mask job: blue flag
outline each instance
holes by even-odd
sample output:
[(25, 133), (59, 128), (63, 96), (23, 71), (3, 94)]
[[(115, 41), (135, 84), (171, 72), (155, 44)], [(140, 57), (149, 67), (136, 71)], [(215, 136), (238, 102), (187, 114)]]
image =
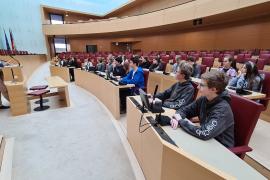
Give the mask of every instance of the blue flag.
[(10, 47), (7, 36), (6, 37), (5, 29), (4, 32), (5, 36), (6, 46), (7, 50), (11, 50)]

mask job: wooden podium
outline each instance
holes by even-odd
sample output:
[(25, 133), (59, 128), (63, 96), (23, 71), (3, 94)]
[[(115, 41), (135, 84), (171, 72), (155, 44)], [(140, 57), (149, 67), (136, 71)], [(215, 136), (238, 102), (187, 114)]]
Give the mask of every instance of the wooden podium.
[(19, 82), (5, 81), (5, 85), (6, 85), (10, 100), (10, 108), (12, 116), (14, 116), (26, 114), (30, 112), (30, 106), (29, 102), (27, 98), (27, 90), (24, 80), (23, 82)]

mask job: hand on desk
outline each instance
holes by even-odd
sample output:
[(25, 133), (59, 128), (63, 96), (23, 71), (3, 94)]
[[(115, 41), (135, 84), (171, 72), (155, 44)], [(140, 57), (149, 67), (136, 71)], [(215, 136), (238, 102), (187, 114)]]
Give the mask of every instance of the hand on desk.
[(177, 129), (178, 125), (178, 120), (177, 120), (173, 118), (172, 118), (170, 122), (171, 126), (173, 129)]
[(170, 122), (171, 126), (173, 129), (177, 129), (178, 125), (178, 122), (183, 118), (179, 115), (181, 114), (174, 114), (172, 117), (171, 121)]
[(118, 81), (120, 81), (121, 80), (121, 76), (115, 76)]

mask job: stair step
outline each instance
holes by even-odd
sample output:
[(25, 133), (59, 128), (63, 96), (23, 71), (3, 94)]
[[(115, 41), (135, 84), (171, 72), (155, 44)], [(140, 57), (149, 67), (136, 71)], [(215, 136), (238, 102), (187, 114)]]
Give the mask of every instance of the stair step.
[(12, 164), (13, 158), (14, 142), (14, 138), (3, 138), (3, 142), (5, 145), (2, 158), (0, 173), (0, 180), (11, 180), (12, 174)]

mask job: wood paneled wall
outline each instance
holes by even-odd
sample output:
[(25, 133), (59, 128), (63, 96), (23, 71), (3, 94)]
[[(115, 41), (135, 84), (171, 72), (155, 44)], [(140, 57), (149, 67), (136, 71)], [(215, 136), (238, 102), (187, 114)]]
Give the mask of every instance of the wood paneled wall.
[(85, 45), (90, 44), (88, 45), (94, 44), (98, 46), (98, 51), (111, 51), (111, 42), (118, 42), (141, 41), (133, 44), (133, 49), (140, 49), (144, 51), (161, 50), (202, 50), (225, 49), (247, 49), (260, 48), (265, 49), (270, 48), (270, 17), (263, 20), (244, 21), (231, 24), (217, 25), (201, 29), (193, 29), (185, 31), (180, 32), (168, 33), (164, 33), (156, 35), (140, 35), (123, 37), (99, 38), (70, 38), (71, 51), (86, 51)]

